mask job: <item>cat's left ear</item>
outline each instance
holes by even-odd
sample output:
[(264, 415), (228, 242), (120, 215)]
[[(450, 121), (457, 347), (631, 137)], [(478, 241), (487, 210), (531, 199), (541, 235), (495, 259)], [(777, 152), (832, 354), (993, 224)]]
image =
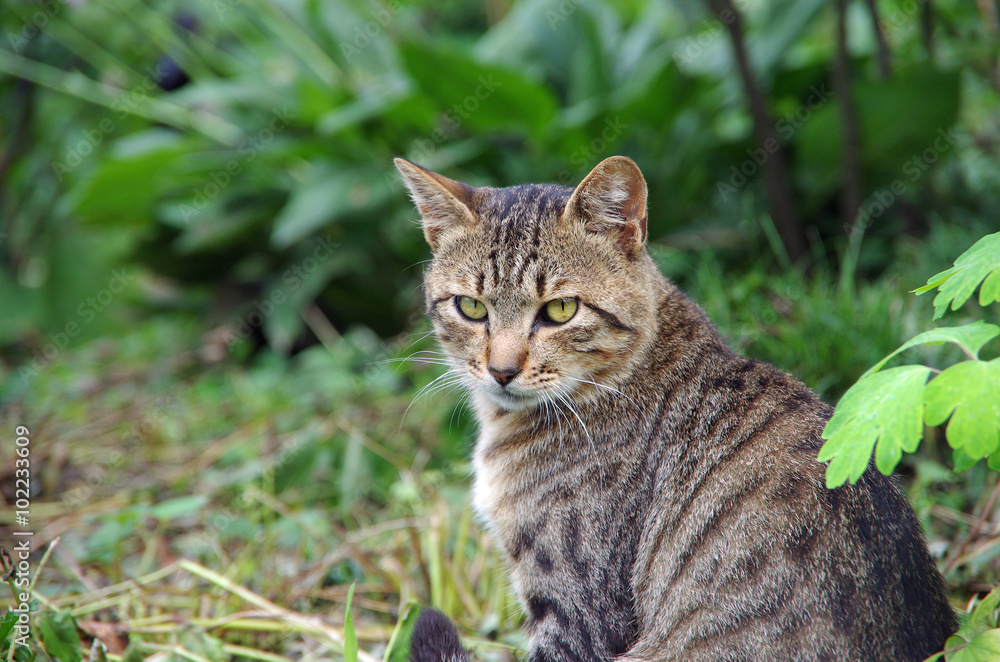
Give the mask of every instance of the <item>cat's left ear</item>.
[(471, 210), (472, 198), (475, 188), (435, 173), (402, 158), (395, 158), (394, 162), (400, 173), (414, 203), (421, 213), (425, 237), (432, 250), (436, 251), (444, 234), (453, 229), (473, 226), (477, 221)]
[(609, 236), (627, 257), (633, 258), (642, 250), (647, 238), (647, 187), (639, 168), (632, 159), (622, 156), (612, 156), (599, 163), (574, 191), (563, 213), (563, 221), (582, 221), (588, 231)]

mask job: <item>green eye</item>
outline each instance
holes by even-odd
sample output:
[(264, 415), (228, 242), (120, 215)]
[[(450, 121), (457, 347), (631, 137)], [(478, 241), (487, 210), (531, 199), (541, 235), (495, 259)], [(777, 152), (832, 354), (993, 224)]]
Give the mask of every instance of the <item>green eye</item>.
[(467, 318), (473, 320), (480, 320), (486, 317), (487, 311), (483, 303), (468, 296), (459, 296), (457, 299), (457, 304), (460, 311)]
[(545, 316), (552, 322), (560, 324), (567, 322), (573, 317), (578, 307), (578, 301), (574, 298), (565, 298), (561, 299), (553, 300), (545, 304), (544, 311)]

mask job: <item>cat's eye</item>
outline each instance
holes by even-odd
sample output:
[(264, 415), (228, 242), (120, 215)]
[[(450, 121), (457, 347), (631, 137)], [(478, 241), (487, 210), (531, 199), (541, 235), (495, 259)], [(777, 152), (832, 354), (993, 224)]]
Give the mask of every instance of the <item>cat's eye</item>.
[(567, 322), (574, 316), (578, 306), (578, 301), (574, 298), (564, 298), (549, 301), (543, 309), (544, 315), (549, 321), (559, 324)]
[(468, 296), (457, 296), (457, 305), (460, 312), (467, 318), (471, 320), (480, 320), (486, 317), (487, 311), (483, 303)]

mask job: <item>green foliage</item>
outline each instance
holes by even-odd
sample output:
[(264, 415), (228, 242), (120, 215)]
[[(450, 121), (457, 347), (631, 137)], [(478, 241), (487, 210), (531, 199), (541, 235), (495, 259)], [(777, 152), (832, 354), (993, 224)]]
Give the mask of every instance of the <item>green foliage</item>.
[(388, 643), (383, 659), (387, 662), (410, 662), (410, 640), (421, 610), (421, 605), (414, 600), (406, 604), (401, 611), (399, 618)]
[(44, 649), (51, 658), (64, 662), (78, 662), (83, 659), (80, 650), (80, 641), (77, 631), (77, 625), (75, 619), (68, 612), (46, 610), (39, 613), (37, 617), (38, 621), (36, 626)]
[(968, 299), (978, 286), (980, 287), (979, 306), (986, 306), (994, 302), (1000, 301), (1000, 265), (997, 258), (1000, 253), (1000, 232), (983, 237), (959, 257), (951, 268), (931, 277), (926, 285), (913, 291), (919, 294), (935, 289), (940, 290), (934, 300), (935, 312), (934, 319), (940, 318), (950, 306), (952, 310), (958, 310)]
[[(978, 355), (985, 345), (1000, 335), (1000, 327), (979, 321), (965, 326), (936, 328), (917, 335), (869, 369), (845, 394), (823, 433), (825, 443), (818, 456), (819, 461), (829, 461), (826, 484), (831, 488), (857, 481), (868, 466), (874, 447), (876, 467), (887, 476), (894, 470), (904, 452), (914, 452), (924, 434), (923, 425), (938, 426), (947, 422), (946, 439), (955, 452), (956, 468), (965, 470), (977, 460), (988, 457), (990, 466), (995, 468), (1000, 447), (1000, 359), (981, 360)], [(950, 305), (954, 310), (961, 306), (982, 282), (980, 301), (983, 306), (996, 300), (990, 282), (1000, 274), (1000, 232), (982, 238), (956, 260), (954, 267), (931, 278), (918, 294), (938, 286), (940, 292), (935, 300), (936, 318)], [(951, 343), (961, 348), (969, 360), (951, 365), (942, 371), (923, 366), (912, 365), (883, 370), (883, 365), (900, 352), (919, 345)], [(928, 382), (931, 372), (938, 373)]]
[(344, 623), (344, 656), (345, 662), (357, 662), (358, 656), (358, 646), (353, 617), (351, 613), (351, 604), (353, 597), (355, 588), (355, 584), (352, 583), (348, 591), (345, 608)]
[(946, 641), (944, 651), (928, 658), (925, 662), (936, 662), (943, 659), (949, 662), (992, 662), (1000, 658), (1000, 587), (997, 587), (979, 601), (958, 632)]
[[(38, 504), (53, 515), (67, 561), (37, 576), (48, 634), (15, 651), (15, 661), (79, 658), (91, 637), (68, 626), (70, 613), (120, 626), (131, 643), (120, 659), (275, 659), (271, 651), (315, 659), (340, 656), (349, 627), (360, 640), (346, 647), (364, 661), (387, 640), (386, 662), (404, 660), (418, 602), (433, 602), (458, 623), (484, 660), (507, 659), (519, 644), (517, 608), (497, 556), (466, 505), (471, 414), (442, 385), (429, 339), (383, 339), (413, 326), (424, 243), (390, 159), (398, 154), (475, 184), (576, 183), (600, 159), (620, 152), (636, 158), (649, 180), (651, 246), (666, 272), (700, 301), (740, 352), (777, 363), (833, 399), (914, 331), (914, 303), (901, 298), (901, 274), (931, 273), (969, 244), (967, 234), (1000, 214), (1000, 177), (991, 148), (997, 104), (992, 75), (996, 43), (974, 2), (938, 8), (928, 25), (915, 13), (893, 21), (893, 71), (886, 81), (877, 72), (868, 30), (851, 27), (852, 95), (859, 121), (862, 213), (853, 229), (842, 226), (843, 127), (831, 79), (833, 6), (820, 0), (782, 0), (742, 7), (752, 65), (789, 165), (790, 185), (810, 237), (809, 278), (789, 266), (768, 209), (760, 164), (771, 157), (756, 141), (723, 26), (699, 3), (526, 0), (511, 3), (431, 2), (108, 0), (56, 4), (11, 0), (0, 14), (0, 125), (11, 139), (0, 144), (0, 347), (0, 421), (39, 424)], [(957, 539), (956, 516), (972, 511), (990, 477), (976, 455), (992, 444), (985, 421), (971, 419), (976, 441), (958, 431), (970, 401), (946, 388), (960, 362), (926, 383), (944, 390), (921, 409), (949, 418), (960, 443), (953, 460), (970, 471), (958, 482), (926, 442), (913, 460), (911, 494), (939, 552)], [(896, 418), (837, 411), (841, 430), (858, 430), (859, 444), (842, 443), (830, 464), (852, 480), (872, 456), (883, 470), (914, 446), (913, 400), (903, 397)], [(936, 341), (977, 356), (996, 336), (988, 324), (932, 330), (897, 349), (927, 359), (924, 342)], [(981, 271), (982, 248), (940, 276), (939, 313), (954, 305)], [(994, 542), (971, 548), (954, 596), (998, 577)], [(173, 569), (161, 575), (162, 558), (194, 559), (225, 574), (225, 583)], [(241, 620), (249, 598), (255, 610), (281, 602), (281, 617)], [(174, 90), (159, 85), (168, 62), (191, 80)], [(334, 613), (330, 648), (308, 649), (323, 637), (312, 626)], [(980, 302), (997, 300), (1000, 279), (983, 271)], [(992, 636), (969, 630), (959, 652), (980, 647)], [(862, 381), (903, 374), (880, 363)], [(848, 260), (847, 234), (868, 238)], [(106, 658), (95, 637), (91, 660)], [(1000, 452), (986, 458), (1000, 470)]]
[(950, 418), (947, 429), (947, 438), (950, 445), (973, 459), (979, 459), (1000, 451), (1000, 397), (1000, 358), (988, 362), (975, 360), (954, 365), (944, 371), (928, 384), (924, 394), (925, 418), (928, 425), (942, 425)]
[[(0, 321), (0, 344), (29, 341), (29, 352), (66, 333), (68, 345), (100, 336), (123, 325), (126, 305), (164, 304), (148, 294), (168, 282), (178, 288), (166, 305), (207, 311), (235, 327), (260, 311), (260, 330), (272, 348), (285, 355), (316, 334), (303, 313), (315, 302), (339, 332), (360, 323), (387, 337), (405, 328), (415, 308), (412, 292), (428, 250), (413, 226), (414, 214), (390, 162), (398, 154), (478, 184), (503, 185), (533, 180), (576, 184), (598, 160), (619, 152), (636, 158), (650, 183), (651, 239), (669, 243), (692, 229), (742, 234), (741, 249), (725, 257), (730, 268), (751, 263), (767, 244), (744, 227), (768, 207), (760, 166), (771, 155), (758, 144), (736, 79), (725, 30), (702, 3), (680, 7), (658, 1), (571, 3), (530, 0), (499, 6), (468, 2), (321, 2), (196, 3), (182, 0), (63, 3), (43, 15), (32, 0), (14, 0), (0, 22), (13, 50), (0, 50), (0, 120), (22, 139), (8, 146), (10, 196), (0, 197), (7, 236), (0, 239), (0, 299), (16, 303)], [(860, 133), (862, 195), (875, 196), (862, 219), (873, 248), (861, 259), (867, 272), (883, 269), (909, 215), (882, 196), (907, 197), (935, 213), (950, 205), (979, 215), (994, 171), (961, 132), (991, 126), (988, 68), (992, 55), (973, 44), (989, 41), (975, 7), (950, 8), (948, 29), (935, 25), (933, 37), (950, 56), (928, 59), (914, 15), (894, 37), (894, 71), (887, 81), (873, 74), (870, 48), (854, 46), (853, 95)], [(843, 127), (830, 76), (832, 4), (814, 0), (746, 6), (743, 24), (755, 71), (790, 167), (793, 194), (809, 222), (819, 266), (844, 247), (844, 232), (833, 205), (843, 185)], [(133, 282), (97, 315), (80, 319), (79, 307), (106, 287), (113, 270), (141, 264), (143, 282)], [(171, 66), (190, 80), (174, 90), (163, 81)], [(968, 173), (975, 204), (960, 199), (969, 183), (938, 172)], [(718, 249), (718, 237), (704, 231), (698, 240)]]
[(884, 473), (890, 474), (901, 458), (901, 451), (914, 452), (923, 434), (921, 395), (930, 369), (922, 366), (903, 366), (881, 372), (860, 382), (845, 393), (823, 433), (826, 440), (817, 458), (822, 462), (830, 461), (827, 471), (827, 487), (838, 487), (848, 480), (855, 483), (867, 467), (875, 449), (876, 466)]

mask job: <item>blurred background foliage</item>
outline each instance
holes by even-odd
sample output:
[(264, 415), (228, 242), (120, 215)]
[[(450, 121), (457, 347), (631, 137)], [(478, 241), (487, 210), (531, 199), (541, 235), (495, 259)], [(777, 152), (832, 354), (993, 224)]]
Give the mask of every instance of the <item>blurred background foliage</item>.
[[(710, 249), (732, 268), (792, 257), (802, 269), (840, 269), (848, 250), (842, 190), (854, 183), (871, 215), (860, 252), (846, 268), (871, 277), (890, 267), (898, 242), (925, 236), (934, 222), (970, 224), (997, 216), (997, 23), (986, 2), (880, 2), (883, 54), (868, 5), (858, 1), (846, 7), (848, 95), (839, 94), (835, 77), (837, 11), (819, 0), (743, 3), (742, 27), (756, 92), (762, 96), (776, 143), (758, 142), (724, 22), (701, 2), (415, 2), (214, 0), (210, 2), (99, 0), (68, 3), (7, 2), (1, 26), (7, 43), (0, 56), (3, 131), (0, 290), (7, 312), (0, 321), (0, 343), (24, 353), (73, 320), (81, 324), (75, 343), (109, 332), (120, 319), (82, 314), (80, 307), (127, 265), (138, 277), (120, 295), (143, 312), (194, 310), (212, 324), (231, 324), (262, 308), (251, 327), (279, 354), (315, 340), (301, 313), (313, 302), (338, 331), (360, 323), (387, 337), (411, 326), (418, 307), (419, 262), (429, 256), (390, 161), (397, 154), (472, 183), (497, 186), (529, 181), (578, 182), (600, 159), (619, 152), (636, 158), (650, 184), (651, 240), (666, 250)], [(794, 212), (787, 220), (770, 213), (765, 173), (778, 147)], [(845, 164), (849, 131), (858, 137), (853, 172)], [(843, 97), (849, 99), (853, 127), (843, 124)], [(685, 286), (690, 274), (672, 273)]]
[[(534, 181), (575, 185), (601, 158), (622, 153), (636, 159), (649, 183), (651, 250), (665, 272), (702, 303), (737, 349), (790, 370), (833, 402), (870, 365), (924, 327), (931, 303), (906, 295), (1000, 223), (1000, 26), (997, 3), (950, 0), (704, 0), (443, 0), (6, 0), (0, 13), (0, 385), (5, 424), (29, 423), (42, 433), (47, 479), (39, 498), (52, 500), (52, 532), (87, 531), (76, 560), (114, 580), (148, 571), (165, 539), (174, 555), (242, 562), (231, 578), (272, 596), (290, 585), (259, 566), (275, 549), (316, 564), (323, 586), (369, 580), (362, 608), (400, 618), (394, 606), (412, 597), (438, 604), (485, 638), (511, 631), (513, 609), (490, 592), (494, 579), (466, 586), (447, 577), (492, 566), (480, 553), (466, 520), (437, 515), (462, 511), (463, 496), (442, 486), (465, 478), (470, 418), (453, 396), (410, 403), (439, 373), (432, 367), (397, 361), (429, 347), (418, 286), (428, 250), (391, 162), (396, 154), (471, 184), (498, 186)], [(948, 577), (958, 601), (998, 580), (996, 532), (958, 546), (997, 479), (976, 468), (960, 488), (944, 466), (946, 450), (929, 443), (901, 467), (938, 556), (961, 555)], [(316, 549), (346, 544), (346, 532), (415, 514), (437, 523), (415, 538), (379, 539), (325, 565)], [(260, 494), (276, 496), (309, 523), (294, 534)], [(203, 498), (152, 511), (152, 503), (192, 492)], [(290, 463), (275, 439), (297, 439)], [(332, 508), (346, 529), (318, 524)], [(79, 521), (82, 502), (96, 503), (86, 523)], [(200, 527), (209, 542), (177, 535)], [(125, 448), (127, 460), (108, 462), (108, 452)], [(159, 523), (139, 541), (142, 521)], [(387, 548), (399, 564), (375, 560)], [(209, 525), (221, 511), (226, 527)]]

